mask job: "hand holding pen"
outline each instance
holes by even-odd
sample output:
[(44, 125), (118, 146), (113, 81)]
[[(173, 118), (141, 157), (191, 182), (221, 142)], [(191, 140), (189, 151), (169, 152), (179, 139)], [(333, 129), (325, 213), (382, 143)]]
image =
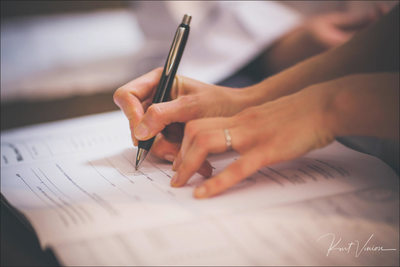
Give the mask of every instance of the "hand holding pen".
[[(157, 103), (153, 103), (153, 99), (154, 91), (160, 87), (160, 81), (163, 80), (165, 69), (158, 68), (126, 84), (118, 89), (114, 94), (114, 102), (118, 105), (128, 118), (131, 131), (132, 140), (135, 146), (138, 146), (140, 140), (155, 140), (151, 147), (151, 151), (155, 156), (168, 161), (173, 162), (179, 152), (180, 144), (183, 134), (183, 127), (175, 122), (184, 123), (191, 120), (203, 117), (224, 116), (229, 116), (234, 114), (240, 109), (234, 102), (238, 102), (240, 98), (236, 94), (232, 96), (229, 88), (204, 83), (185, 77), (176, 75), (174, 79), (168, 79), (173, 81), (169, 92), (163, 95), (171, 101)], [(210, 176), (212, 172), (210, 164), (206, 161), (198, 171), (202, 175), (206, 177)], [(166, 64), (171, 62), (167, 60)]]
[[(232, 94), (231, 89), (225, 87), (207, 84), (182, 76), (175, 75), (181, 54), (175, 61), (170, 59), (177, 47), (181, 47), (181, 52), (186, 41), (182, 42), (184, 38), (180, 36), (180, 25), (175, 36), (173, 44), (164, 69), (158, 68), (128, 83), (117, 90), (114, 95), (114, 101), (122, 110), (128, 118), (131, 131), (132, 140), (135, 146), (144, 141), (144, 146), (150, 146), (152, 154), (173, 163), (180, 149), (180, 142), (183, 136), (183, 125), (175, 122), (183, 123), (198, 118), (220, 116), (230, 116), (240, 111), (240, 105), (238, 105), (242, 98), (237, 94)], [(209, 163), (205, 161), (197, 172), (206, 177), (211, 175), (212, 169)], [(175, 71), (166, 76), (166, 69), (172, 61)], [(158, 101), (160, 94), (154, 93), (155, 88), (163, 93), (163, 101)], [(144, 149), (141, 153), (141, 160), (149, 150)], [(191, 22), (185, 16), (183, 22)], [(170, 87), (165, 86), (173, 82)], [(171, 101), (162, 102), (168, 99)], [(153, 93), (155, 97), (151, 98)]]
[[(168, 100), (173, 82), (174, 82), (175, 77), (188, 37), (190, 29), (189, 25), (192, 17), (188, 15), (184, 15), (182, 22), (179, 26), (177, 30), (173, 41), (162, 73), (161, 78), (157, 87), (152, 103), (158, 103), (165, 102)], [(147, 154), (150, 150), (153, 144), (155, 137), (151, 137), (150, 139), (144, 140), (139, 141), (135, 167), (137, 171), (141, 163), (145, 158)]]
[[(154, 136), (172, 122), (186, 122), (184, 137), (181, 145), (169, 142), (161, 135), (155, 141), (151, 151), (158, 156), (174, 162), (176, 173), (170, 182), (174, 186), (183, 186), (196, 171), (200, 171), (208, 154), (221, 153), (231, 148), (239, 153), (240, 157), (215, 176), (204, 181), (194, 192), (194, 197), (203, 198), (213, 196), (226, 190), (264, 166), (299, 157), (312, 150), (329, 144), (336, 136), (357, 135), (361, 134), (386, 138), (398, 138), (398, 119), (392, 111), (398, 108), (398, 73), (370, 73), (354, 75), (367, 67), (372, 71), (378, 71), (375, 57), (368, 57), (372, 48), (379, 52), (382, 66), (391, 69), (394, 65), (392, 53), (398, 51), (398, 39), (388, 42), (398, 31), (398, 6), (382, 20), (351, 41), (338, 48), (314, 57), (259, 83), (240, 90), (205, 84), (179, 75), (171, 89), (170, 95), (173, 100), (152, 105), (144, 112), (161, 74), (161, 69), (155, 70), (127, 84), (116, 91), (114, 99), (129, 119), (133, 140), (136, 146), (138, 140), (146, 140)], [(210, 176), (212, 170), (208, 164), (208, 173), (204, 176)]]

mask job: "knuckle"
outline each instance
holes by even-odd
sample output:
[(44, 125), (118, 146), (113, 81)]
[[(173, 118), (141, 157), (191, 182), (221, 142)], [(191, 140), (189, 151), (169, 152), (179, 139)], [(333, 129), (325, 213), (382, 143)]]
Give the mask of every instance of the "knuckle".
[(195, 136), (193, 141), (196, 148), (202, 151), (206, 149), (206, 145), (207, 145), (208, 138), (207, 134), (206, 134), (202, 132), (198, 132)]
[(235, 142), (232, 146), (235, 150), (236, 151), (240, 154), (243, 154), (248, 148), (251, 145), (250, 141), (246, 140), (245, 140), (241, 142)]
[(249, 107), (251, 108), (248, 108), (237, 114), (239, 115), (236, 116), (238, 120), (249, 121), (251, 121), (257, 118), (258, 113), (256, 111), (254, 107)]
[(147, 112), (150, 117), (153, 118), (159, 118), (162, 114), (162, 112), (160, 108), (157, 104), (153, 104), (151, 105), (147, 108)]
[(191, 95), (182, 95), (184, 96), (180, 96), (178, 100), (179, 100), (180, 104), (183, 106), (191, 106), (196, 102), (195, 100), (195, 96)]
[(235, 131), (235, 134), (232, 141), (232, 146), (236, 152), (237, 151), (239, 154), (243, 154), (244, 153), (253, 147), (257, 146), (259, 143), (257, 139), (251, 133), (245, 132), (241, 131), (243, 132), (237, 133)]
[(125, 88), (121, 87), (119, 88), (114, 92), (113, 97), (114, 103), (118, 104), (120, 100), (124, 98), (125, 94), (126, 94), (124, 89)]
[(214, 190), (212, 191), (218, 192), (222, 191), (224, 189), (228, 186), (228, 182), (226, 178), (222, 176), (209, 180), (210, 184), (210, 188), (211, 186)]
[(201, 105), (200, 101), (199, 96), (195, 95), (183, 95), (178, 98), (179, 104), (184, 110), (186, 112), (193, 114), (193, 118), (198, 118), (200, 114), (200, 111), (199, 106)]

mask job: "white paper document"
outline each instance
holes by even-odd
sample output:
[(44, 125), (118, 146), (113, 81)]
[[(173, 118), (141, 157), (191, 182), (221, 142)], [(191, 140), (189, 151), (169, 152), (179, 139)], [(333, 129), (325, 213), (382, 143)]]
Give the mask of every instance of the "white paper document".
[[(43, 247), (52, 247), (64, 265), (158, 265), (162, 264), (181, 265), (215, 265), (340, 264), (392, 264), (398, 262), (398, 215), (394, 214), (398, 206), (398, 177), (391, 169), (378, 159), (349, 149), (337, 142), (292, 161), (265, 167), (228, 191), (211, 199), (197, 200), (192, 197), (193, 188), (204, 180), (200, 175), (195, 175), (184, 188), (172, 188), (169, 184), (173, 173), (170, 163), (149, 156), (137, 172), (134, 168), (136, 149), (131, 143), (128, 123), (120, 111), (1, 132), (1, 192), (8, 202), (24, 214), (33, 226)], [(328, 246), (333, 237), (332, 232), (344, 239), (368, 241), (367, 246), (383, 247), (383, 251), (352, 251), (347, 253)], [(209, 157), (216, 174), (239, 156), (233, 152)], [(370, 217), (371, 207), (375, 207)]]
[[(54, 248), (58, 257), (63, 263), (70, 265), (89, 265), (93, 266), (106, 265), (174, 265), (186, 266), (191, 265), (257, 266), (276, 265), (294, 266), (299, 265), (307, 266), (360, 265), (378, 266), (397, 265), (399, 261), (398, 252), (399, 247), (398, 208), (399, 203), (396, 191), (392, 188), (381, 187), (310, 200), (278, 207), (222, 216), (218, 216), (192, 221), (114, 234), (93, 239), (58, 245)], [(344, 250), (353, 242), (348, 252)]]

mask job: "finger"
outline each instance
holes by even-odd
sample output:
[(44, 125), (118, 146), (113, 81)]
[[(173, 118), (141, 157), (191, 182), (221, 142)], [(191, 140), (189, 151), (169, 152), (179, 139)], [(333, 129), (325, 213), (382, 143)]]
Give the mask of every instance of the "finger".
[(129, 120), (133, 120), (133, 123), (137, 123), (143, 115), (143, 109), (141, 103), (152, 95), (161, 75), (162, 69), (158, 68), (128, 83), (116, 90), (113, 96), (114, 101), (116, 105), (120, 107)]
[(220, 130), (220, 133), (223, 133), (223, 129), (227, 129), (234, 126), (234, 122), (231, 117), (217, 117), (213, 118), (206, 118), (189, 121), (185, 126), (184, 133), (184, 137), (182, 141), (181, 149), (182, 157), (184, 157), (187, 150), (199, 132), (203, 131), (214, 130)]
[(173, 171), (177, 171), (178, 167), (182, 161), (182, 159), (181, 152), (179, 151), (173, 163), (172, 168)]
[(135, 127), (133, 120), (129, 120), (129, 124), (131, 136), (131, 139), (134, 145), (134, 146), (138, 146), (138, 141), (134, 135), (134, 125)]
[(253, 150), (248, 153), (244, 155), (234, 162), (227, 167), (227, 168), (217, 175), (206, 181), (201, 185), (194, 190), (194, 198), (207, 198), (218, 194), (226, 190), (239, 182), (243, 180), (265, 165), (265, 156), (263, 157), (262, 153), (256, 150)]
[[(147, 110), (137, 128), (135, 128), (135, 135), (137, 139), (142, 140), (148, 139), (160, 132), (165, 126), (174, 122), (185, 122), (202, 117), (204, 117), (208, 110), (205, 106), (205, 104), (209, 103), (209, 99), (206, 99), (200, 94), (195, 93), (198, 92), (206, 91), (202, 89), (209, 89), (210, 85), (186, 77), (176, 76), (171, 91), (171, 101), (156, 104), (152, 104)], [(208, 102), (204, 102), (205, 99)]]
[(365, 14), (357, 15), (349, 13), (340, 13), (335, 16), (332, 17), (332, 22), (338, 27), (343, 30), (348, 31), (355, 31), (365, 27), (375, 20), (376, 19), (369, 14)]
[(335, 28), (331, 30), (329, 35), (326, 36), (326, 40), (324, 40), (324, 43), (326, 43), (327, 47), (335, 46), (340, 45), (346, 42), (351, 39), (355, 32), (356, 31), (344, 31), (340, 29), (336, 28)]
[(138, 146), (138, 141), (134, 135), (134, 129), (138, 121), (142, 118), (145, 109), (142, 106), (141, 101), (145, 101), (152, 94), (161, 74), (161, 69), (156, 69), (130, 82), (116, 90), (113, 97), (115, 104), (119, 106), (125, 115), (128, 119), (131, 132), (131, 138), (135, 146)]
[(143, 116), (140, 122), (135, 129), (135, 135), (137, 139), (141, 140), (145, 140), (150, 138), (155, 135), (161, 131), (169, 124), (176, 122), (185, 122), (191, 120), (196, 119), (202, 116), (201, 109), (201, 103), (196, 95), (185, 95), (187, 96), (182, 96), (174, 100), (166, 102), (151, 105)]
[(375, 5), (375, 10), (374, 10), (376, 18), (378, 19), (383, 16), (389, 11), (389, 7), (386, 5), (382, 3), (379, 3)]
[(179, 153), (176, 159), (173, 164), (173, 170), (177, 170), (182, 162), (182, 159), (187, 150), (189, 146), (192, 142), (196, 135), (196, 134), (202, 130), (205, 130), (224, 126), (228, 126), (228, 123), (226, 122), (226, 118), (207, 118), (205, 119), (200, 119), (188, 122), (185, 126), (184, 132), (184, 136), (182, 142), (181, 148)]
[(197, 170), (199, 170), (206, 158), (209, 153), (220, 153), (226, 151), (225, 137), (223, 133), (220, 129), (214, 130), (202, 131), (197, 134), (189, 148), (186, 154), (182, 159), (182, 162), (179, 167), (176, 173), (171, 181), (171, 185), (175, 187), (183, 186)]
[[(185, 77), (176, 75), (171, 90), (171, 101), (151, 105), (148, 109), (145, 105), (143, 110), (147, 110), (142, 119), (141, 126), (135, 134), (138, 139), (146, 139), (150, 138), (163, 129), (167, 125), (174, 122), (185, 122), (202, 117), (203, 117), (205, 111), (204, 106), (199, 95), (192, 93), (195, 91), (201, 91), (202, 89), (211, 86), (208, 84), (204, 83)], [(146, 128), (146, 131), (142, 130)]]
[[(210, 163), (206, 160), (207, 161), (204, 161), (200, 168), (197, 172), (203, 176), (209, 178), (212, 174), (213, 169)], [(173, 163), (172, 170), (175, 171), (178, 169), (175, 166), (177, 161), (181, 161), (181, 154), (178, 152)]]
[(190, 78), (178, 75), (176, 75), (172, 86), (170, 95), (171, 99), (175, 99), (179, 97), (179, 96), (183, 96), (189, 94), (190, 94), (196, 91), (202, 91), (203, 86), (204, 87), (208, 87), (210, 85)]
[[(211, 164), (206, 160), (207, 161), (204, 161), (200, 168), (197, 172), (203, 176), (208, 178), (209, 177), (212, 175), (213, 168)], [(172, 170), (175, 171), (178, 169), (175, 166), (177, 161), (181, 161), (181, 160), (180, 154), (179, 151), (173, 163)]]
[(158, 134), (160, 135), (157, 135), (155, 140), (151, 148), (151, 153), (158, 157), (159, 158), (172, 162), (174, 161), (178, 153), (180, 148), (180, 144), (176, 143), (172, 143), (166, 140), (164, 136), (162, 134)]
[(153, 99), (149, 98), (145, 100), (141, 103), (144, 111), (147, 111), (148, 107), (152, 104), (152, 100)]
[[(138, 140), (135, 136), (134, 134), (134, 130), (137, 125), (137, 120), (130, 119), (129, 122), (131, 134), (131, 137), (135, 146), (138, 146)], [(148, 98), (141, 102), (142, 108), (143, 106), (143, 111), (146, 111), (148, 108), (152, 103), (152, 97), (150, 98)], [(143, 113), (140, 115), (143, 116)]]
[(210, 161), (205, 160), (197, 172), (202, 175), (202, 176), (207, 178), (211, 177), (213, 169), (210, 163), (208, 162)]
[(351, 39), (355, 32), (365, 27), (370, 24), (373, 20), (370, 16), (366, 14), (360, 15), (356, 15), (348, 13), (335, 13), (331, 14), (326, 16), (328, 17), (320, 16), (321, 23), (318, 23), (318, 33), (317, 38), (328, 48), (339, 45)]

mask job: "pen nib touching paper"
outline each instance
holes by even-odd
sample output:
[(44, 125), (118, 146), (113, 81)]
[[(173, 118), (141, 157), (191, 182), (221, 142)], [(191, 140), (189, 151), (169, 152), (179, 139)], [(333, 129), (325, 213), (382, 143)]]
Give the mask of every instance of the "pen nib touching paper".
[(146, 158), (148, 151), (144, 150), (146, 149), (139, 148), (138, 151), (136, 159), (135, 169), (136, 171), (138, 170), (140, 165), (145, 158)]

